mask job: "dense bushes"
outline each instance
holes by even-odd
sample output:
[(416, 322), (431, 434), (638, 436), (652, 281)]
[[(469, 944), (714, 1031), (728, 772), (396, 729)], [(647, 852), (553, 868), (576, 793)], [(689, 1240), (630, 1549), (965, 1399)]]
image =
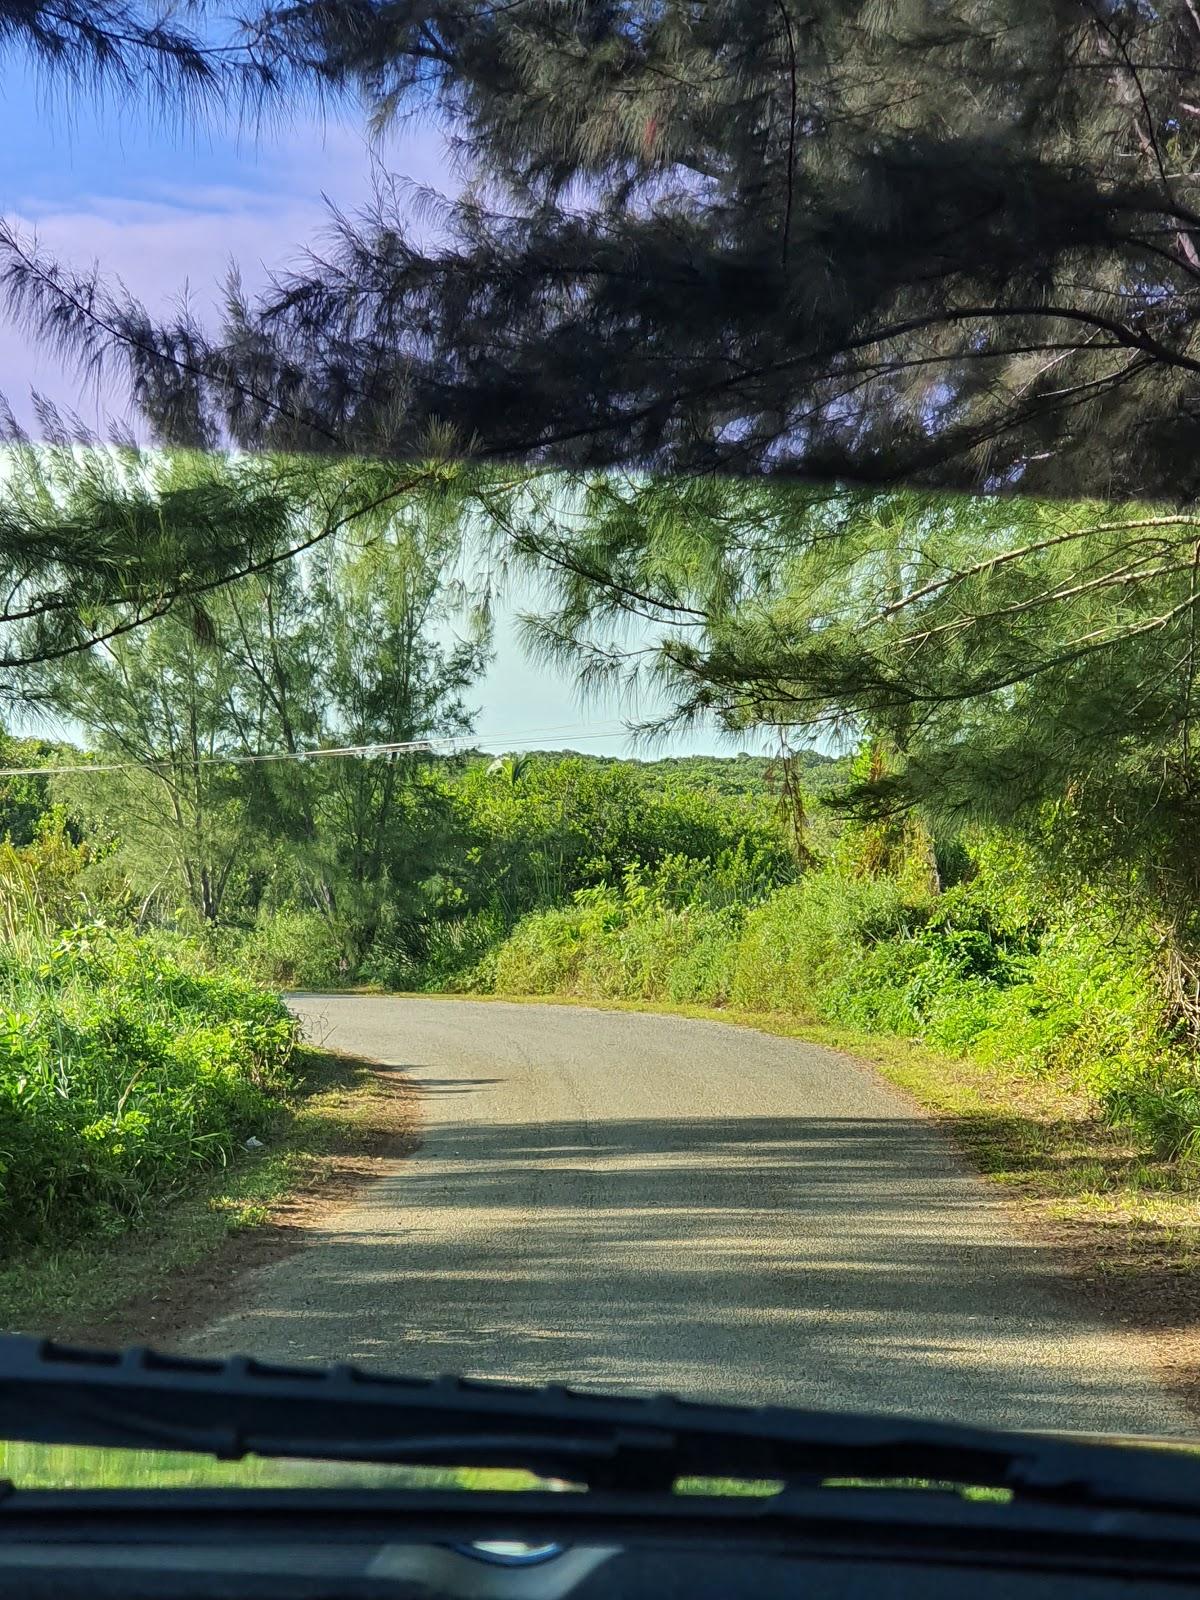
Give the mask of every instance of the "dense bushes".
[(812, 1005), (811, 995), (840, 996), (857, 986), (863, 957), (881, 942), (907, 934), (920, 912), (905, 902), (900, 886), (891, 878), (860, 879), (828, 871), (809, 874), (801, 883), (777, 893), (749, 913), (736, 955), (730, 997), (736, 1005), (762, 1010), (790, 1010)]
[(524, 917), (498, 951), (475, 971), (476, 986), (517, 993), (564, 993), (586, 998), (685, 1001), (805, 1015), (861, 1029), (918, 1037), (947, 1052), (1003, 1061), (1018, 1069), (1062, 1073), (1096, 1096), (1114, 1118), (1133, 1121), (1170, 1152), (1190, 1148), (1200, 1127), (1200, 1085), (1195, 1062), (1164, 1018), (1155, 942), (1145, 928), (1120, 920), (1095, 896), (1086, 905), (1039, 890), (1032, 858), (999, 838), (977, 837), (964, 852), (963, 881), (940, 894), (913, 887), (913, 875), (865, 877), (844, 857), (777, 889), (764, 878), (747, 878), (740, 898), (716, 906), (703, 883), (723, 876), (691, 866), (696, 891), (682, 895), (667, 875), (630, 871), (621, 885), (578, 892), (572, 905)]
[(530, 910), (562, 904), (579, 890), (618, 883), (630, 867), (656, 872), (665, 862), (713, 861), (740, 850), (754, 859), (757, 875), (777, 881), (791, 873), (791, 860), (773, 819), (770, 799), (764, 790), (755, 798), (722, 796), (688, 783), (683, 775), (667, 783), (655, 782), (632, 763), (606, 764), (570, 756), (552, 761), (529, 758), (496, 771), (480, 766), (467, 770), (453, 787), (465, 848), (458, 879), (470, 910), (493, 905), (511, 920)]
[(217, 957), (261, 981), (286, 988), (362, 982), (391, 990), (460, 987), (528, 912), (569, 905), (578, 892), (624, 883), (628, 873), (660, 875), (654, 893), (679, 905), (698, 898), (737, 905), (794, 875), (794, 859), (775, 820), (773, 798), (763, 789), (755, 796), (720, 794), (688, 783), (686, 772), (651, 775), (633, 765), (571, 756), (470, 764), (427, 779), (427, 811), (439, 818), (440, 836), (425, 839), (426, 869), (422, 876), (415, 859), (402, 891), (394, 886), (367, 931), (356, 920), (353, 900), (324, 901), (320, 910), (295, 900), (260, 908), (251, 925), (207, 935)]
[(216, 952), (219, 958), (267, 986), (288, 989), (323, 989), (341, 982), (345, 969), (345, 942), (338, 927), (318, 911), (294, 907), (284, 907), (261, 914), (249, 932), (217, 941)]
[(153, 941), (98, 926), (26, 943), (19, 957), (11, 952), (0, 970), (0, 1244), (98, 1229), (116, 1229), (182, 1188), (200, 1170), (225, 1162), (239, 1144), (267, 1129), (285, 1084), (296, 1028), (279, 1001), (245, 981), (195, 970)]

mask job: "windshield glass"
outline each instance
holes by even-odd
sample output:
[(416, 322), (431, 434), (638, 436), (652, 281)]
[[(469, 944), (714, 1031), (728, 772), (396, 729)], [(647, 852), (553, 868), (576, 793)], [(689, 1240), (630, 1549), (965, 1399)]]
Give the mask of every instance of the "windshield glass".
[[(385, 25), (331, 0), (233, 20), (202, 2), (167, 23), (136, 2), (51, 17), (0, 1), (0, 568), (0, 1329), (71, 1342), (528, 1383), (1118, 1438), (1193, 1440), (1200, 1425), (1200, 768), (1196, 735), (1200, 522), (1193, 510), (1200, 303), (1200, 25), (1190, 2), (1084, 8), (915, 4), (883, 29), (844, 0), (800, 8), (432, 3)], [(12, 1442), (0, 1473), (24, 1484), (534, 1486), (474, 1460), (467, 1426), (462, 1460), (443, 1469), (206, 1458)]]

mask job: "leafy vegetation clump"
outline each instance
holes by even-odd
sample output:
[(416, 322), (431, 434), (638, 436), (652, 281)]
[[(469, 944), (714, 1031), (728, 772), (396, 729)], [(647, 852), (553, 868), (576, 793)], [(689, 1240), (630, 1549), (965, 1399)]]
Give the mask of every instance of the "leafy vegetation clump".
[(1165, 1155), (1191, 1154), (1200, 1132), (1200, 1078), (1186, 1036), (1164, 1007), (1159, 948), (1148, 927), (1118, 915), (1119, 907), (1038, 882), (1043, 866), (1030, 849), (981, 830), (953, 844), (960, 880), (945, 888), (920, 877), (920, 849), (873, 876), (862, 868), (878, 847), (866, 832), (845, 829), (827, 859), (786, 884), (743, 872), (735, 895), (714, 895), (714, 886), (730, 878), (730, 860), (670, 864), (654, 872), (630, 866), (618, 884), (577, 891), (571, 904), (528, 914), (474, 975), (473, 987), (517, 994), (558, 994), (590, 999), (684, 1002), (819, 1019), (865, 1032), (921, 1039), (943, 1052), (1028, 1073), (1052, 1075), (1088, 1093), (1114, 1121), (1133, 1126)]
[[(393, 898), (356, 970), (358, 979), (392, 989), (477, 989), (493, 955), (522, 917), (533, 911), (574, 907), (577, 896), (604, 895), (615, 885), (633, 897), (652, 893), (670, 903), (741, 904), (752, 892), (751, 883), (767, 887), (790, 879), (795, 864), (760, 776), (758, 794), (729, 794), (698, 785), (694, 771), (569, 755), (443, 765), (427, 789), (429, 810), (441, 812), (440, 860), (412, 894)], [(257, 942), (247, 944), (263, 976), (266, 931), (260, 923)], [(702, 773), (718, 765), (701, 761)]]
[(266, 1134), (285, 1088), (296, 1027), (279, 1001), (242, 978), (205, 972), (166, 952), (161, 942), (96, 924), (25, 942), (0, 968), (0, 1245), (122, 1228), (182, 1190), (199, 1171), (224, 1164), (244, 1141)]

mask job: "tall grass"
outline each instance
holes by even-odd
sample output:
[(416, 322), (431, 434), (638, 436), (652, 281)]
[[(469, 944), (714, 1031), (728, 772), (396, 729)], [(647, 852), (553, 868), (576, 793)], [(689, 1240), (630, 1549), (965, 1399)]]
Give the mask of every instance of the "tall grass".
[(295, 1026), (278, 999), (242, 980), (194, 969), (150, 940), (99, 925), (47, 935), (25, 925), (0, 962), (0, 1247), (97, 1230), (115, 1231), (183, 1188), (196, 1172), (225, 1162), (242, 1142), (265, 1132), (277, 1107), (295, 1038)]

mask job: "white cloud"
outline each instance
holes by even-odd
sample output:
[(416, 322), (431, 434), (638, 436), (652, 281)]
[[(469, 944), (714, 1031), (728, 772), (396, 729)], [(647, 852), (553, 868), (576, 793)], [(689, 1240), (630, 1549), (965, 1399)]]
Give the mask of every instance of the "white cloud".
[[(326, 198), (350, 212), (368, 200), (372, 183), (372, 155), (362, 134), (346, 127), (295, 127), (281, 142), (249, 151), (231, 181), (192, 181), (186, 160), (173, 175), (170, 152), (164, 153), (158, 172), (112, 173), (110, 192), (72, 196), (69, 202), (29, 196), (7, 210), (7, 220), (36, 239), (51, 256), (77, 267), (99, 266), (104, 275), (117, 278), (155, 311), (166, 311), (186, 287), (197, 311), (215, 310), (229, 266), (236, 263), (250, 288), (295, 262), (306, 244), (316, 241), (329, 220)], [(32, 419), (27, 395), (35, 387), (58, 403), (79, 411), (89, 425), (103, 428), (106, 413), (125, 413), (127, 397), (115, 391), (100, 397), (82, 391), (77, 376), (14, 325), (0, 319), (0, 387), (24, 422)], [(453, 185), (440, 133), (426, 128), (392, 140), (386, 152), (387, 166), (416, 181), (447, 190)]]

